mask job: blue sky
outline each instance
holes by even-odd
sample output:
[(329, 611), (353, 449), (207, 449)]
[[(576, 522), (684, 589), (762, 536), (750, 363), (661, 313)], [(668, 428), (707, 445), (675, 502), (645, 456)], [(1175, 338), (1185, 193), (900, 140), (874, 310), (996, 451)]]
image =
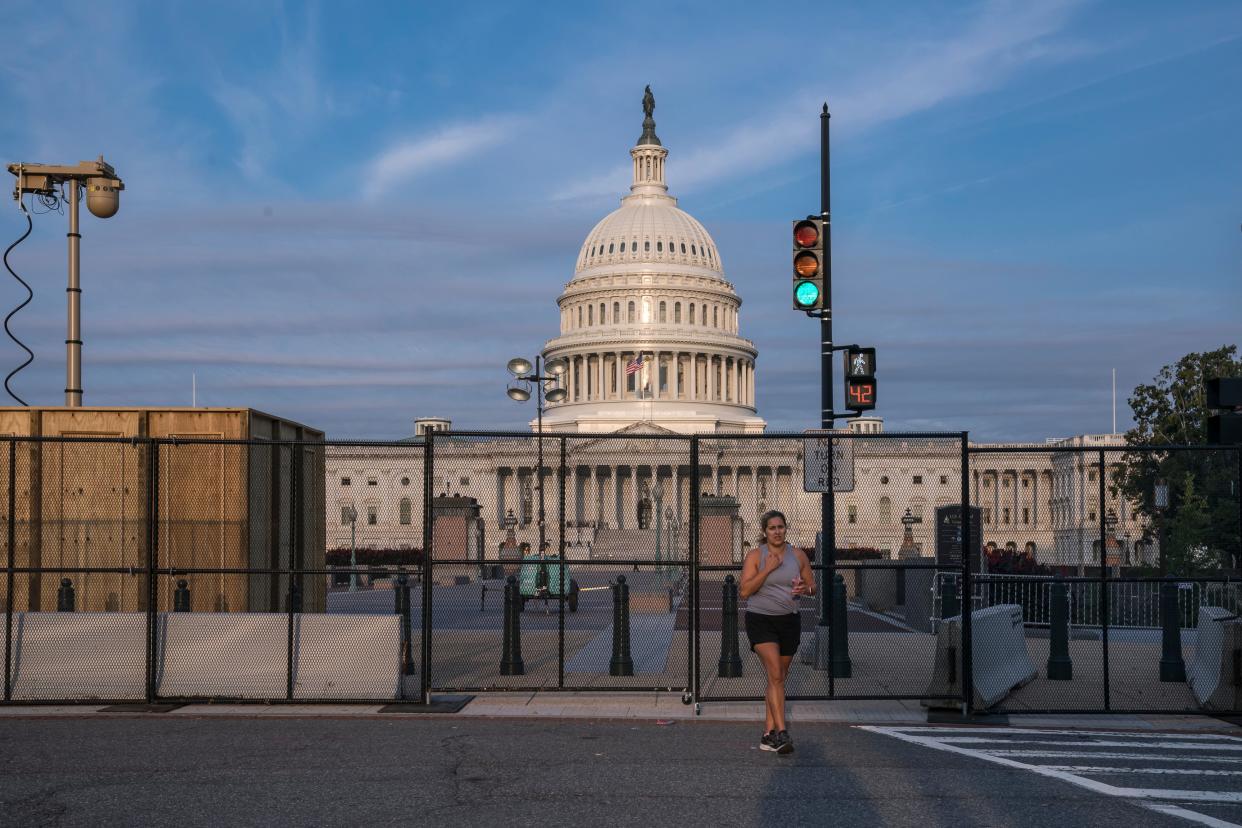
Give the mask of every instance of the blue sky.
[[(779, 431), (818, 425), (818, 325), (789, 309), (789, 220), (818, 210), (818, 107), (832, 108), (835, 337), (878, 347), (881, 408), (889, 429), (969, 429), (976, 438), (1028, 440), (1111, 429), (1110, 370), (1117, 369), (1119, 428), (1128, 424), (1127, 392), (1185, 353), (1242, 340), (1242, 6), (1235, 2), (801, 3), (455, 4), (8, 2), (0, 70), (0, 160), (71, 164), (103, 153), (127, 183), (119, 215), (105, 222), (83, 214), (84, 387), (87, 405), (189, 405), (193, 373), (200, 405), (256, 407), (348, 437), (405, 437), (415, 415), (450, 416), (460, 428), (523, 428), (534, 411), (504, 397), (508, 357), (532, 354), (557, 331), (556, 303), (585, 235), (628, 188), (628, 150), (640, 132), (642, 86), (652, 84), (671, 191), (715, 236), (727, 275), (742, 296), (741, 331), (758, 346), (758, 410)], [(38, 214), (33, 236), (9, 256), (36, 296), (10, 325), (38, 356), (13, 384), (32, 405), (62, 403), (66, 218)], [(6, 247), (26, 226), (15, 204), (0, 208), (0, 240)], [(0, 309), (18, 305), (25, 291), (0, 271)], [(21, 351), (0, 337), (0, 369), (17, 366)]]

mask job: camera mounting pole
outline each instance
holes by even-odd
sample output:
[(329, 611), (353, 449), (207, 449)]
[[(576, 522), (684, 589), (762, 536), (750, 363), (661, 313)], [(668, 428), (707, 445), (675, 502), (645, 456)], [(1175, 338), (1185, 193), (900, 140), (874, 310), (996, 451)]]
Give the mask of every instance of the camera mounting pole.
[(67, 166), (17, 163), (8, 165), (8, 169), (17, 179), (14, 189), (14, 199), (20, 202), (24, 195), (31, 194), (54, 198), (59, 197), (58, 188), (65, 183), (69, 184), (69, 203), (67, 316), (65, 405), (70, 408), (82, 406), (81, 351), (81, 311), (79, 205), (82, 187), (86, 187), (88, 208), (96, 217), (109, 218), (119, 209), (119, 192), (125, 188), (112, 166), (106, 163), (101, 155), (97, 161), (84, 161), (75, 166)]

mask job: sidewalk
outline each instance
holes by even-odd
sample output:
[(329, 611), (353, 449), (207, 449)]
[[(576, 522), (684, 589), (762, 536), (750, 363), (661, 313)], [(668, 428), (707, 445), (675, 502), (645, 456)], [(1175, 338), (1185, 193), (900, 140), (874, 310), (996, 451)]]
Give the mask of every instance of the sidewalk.
[[(122, 706), (122, 710), (108, 711), (106, 705), (0, 705), (0, 719), (147, 716), (174, 718), (386, 718), (412, 716), (502, 718), (602, 719), (662, 722), (701, 720), (716, 721), (761, 721), (764, 714), (762, 702), (703, 702), (696, 718), (694, 706), (683, 704), (680, 693), (538, 692), (525, 691), (476, 694), (458, 713), (429, 713), (416, 705), (374, 704), (187, 704), (163, 711), (139, 704)], [(1015, 714), (1007, 716), (1009, 726), (1040, 728), (1104, 728), (1134, 730), (1231, 731), (1239, 726), (1214, 717), (1170, 714), (1083, 714), (1029, 715)], [(787, 703), (790, 722), (892, 725), (928, 725), (927, 711), (916, 701), (804, 701)], [(1005, 724), (1004, 714), (980, 720), (990, 725)]]

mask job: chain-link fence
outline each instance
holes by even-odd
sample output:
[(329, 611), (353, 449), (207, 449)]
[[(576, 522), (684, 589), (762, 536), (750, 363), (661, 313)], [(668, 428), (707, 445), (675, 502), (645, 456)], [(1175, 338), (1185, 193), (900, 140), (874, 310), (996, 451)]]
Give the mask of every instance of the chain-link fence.
[(768, 679), (746, 636), (745, 562), (762, 547), (761, 515), (783, 512), (790, 543), (804, 551), (819, 589), (796, 603), (800, 639), (785, 682), (789, 699), (921, 699), (927, 706), (1039, 712), (1043, 710), (1237, 710), (1242, 656), (1239, 451), (1220, 447), (970, 446), (965, 434), (872, 434), (676, 435), (653, 430), (601, 435), (436, 432), (401, 442), (312, 442), (71, 437), (0, 439), (6, 701), (309, 700), (428, 700), (434, 691), (653, 690), (680, 692), (688, 702), (762, 698)]

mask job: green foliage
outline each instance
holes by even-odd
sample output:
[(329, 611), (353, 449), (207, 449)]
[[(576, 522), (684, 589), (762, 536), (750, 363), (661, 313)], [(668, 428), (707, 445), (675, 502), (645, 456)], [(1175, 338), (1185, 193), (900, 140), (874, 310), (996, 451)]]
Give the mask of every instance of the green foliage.
[[(1146, 519), (1145, 541), (1159, 540), (1168, 574), (1184, 576), (1226, 568), (1237, 568), (1240, 562), (1235, 559), (1239, 542), (1238, 507), (1238, 450), (1196, 451), (1168, 450), (1127, 451), (1114, 488), (1132, 502)], [(1197, 445), (1206, 443), (1205, 378), (1242, 376), (1242, 360), (1237, 359), (1237, 347), (1231, 344), (1209, 352), (1187, 354), (1175, 364), (1162, 368), (1152, 383), (1138, 386), (1129, 400), (1136, 426), (1126, 433), (1126, 443), (1131, 447)], [(1155, 507), (1156, 484), (1162, 481), (1168, 486), (1169, 505), (1165, 510)]]

